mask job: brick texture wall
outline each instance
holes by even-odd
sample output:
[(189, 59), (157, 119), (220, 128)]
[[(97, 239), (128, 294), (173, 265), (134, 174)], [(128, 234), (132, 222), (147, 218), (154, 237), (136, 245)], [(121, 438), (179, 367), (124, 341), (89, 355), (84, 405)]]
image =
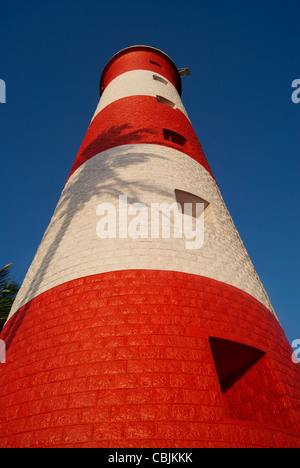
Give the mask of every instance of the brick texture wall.
[[(134, 269), (174, 270), (205, 276), (230, 284), (243, 290), (255, 297), (271, 310), (273, 310), (267, 295), (259, 279), (222, 198), (216, 182), (204, 168), (193, 159), (173, 148), (163, 146), (146, 144), (135, 144), (110, 149), (89, 159), (77, 169), (65, 187), (54, 214), (12, 309), (13, 313), (37, 295), (62, 283), (85, 276), (117, 270)], [(99, 204), (109, 202), (115, 206), (118, 212), (119, 194), (125, 194), (128, 198), (128, 205), (134, 202), (143, 202), (150, 209), (153, 202), (173, 204), (176, 200), (175, 189), (189, 191), (210, 203), (204, 214), (204, 243), (201, 249), (187, 250), (185, 237), (175, 239), (171, 228), (171, 239), (165, 238), (152, 239), (149, 231), (149, 239), (122, 239), (117, 234), (117, 239), (98, 239), (96, 231), (97, 223), (101, 218), (95, 214)]]
[[(163, 77), (160, 73), (147, 70), (132, 70), (116, 77), (113, 81), (109, 83), (102, 95), (96, 110), (94, 117), (107, 106), (116, 100), (131, 96), (152, 96), (156, 98), (156, 96), (162, 96), (168, 99), (188, 118), (187, 112), (184, 107), (179, 94), (177, 90), (170, 81)], [(161, 81), (152, 77), (158, 77), (164, 79)]]
[[(176, 272), (130, 270), (96, 275), (68, 282), (38, 296), (12, 317), (0, 336), (7, 344), (7, 363), (0, 366), (0, 447), (277, 447), (300, 447), (299, 422), (299, 369), (291, 360), (292, 351), (277, 320), (260, 302), (236, 288), (208, 278)], [(262, 349), (267, 354), (225, 394), (221, 392), (209, 343), (209, 336), (229, 339)]]

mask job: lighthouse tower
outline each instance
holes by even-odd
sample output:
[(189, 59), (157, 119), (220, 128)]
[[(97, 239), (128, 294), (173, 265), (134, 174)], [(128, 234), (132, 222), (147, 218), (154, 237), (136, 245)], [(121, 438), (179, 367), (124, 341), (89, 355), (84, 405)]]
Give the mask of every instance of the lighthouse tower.
[(300, 385), (299, 367), (291, 359), (292, 351), (227, 209), (180, 97), (182, 72), (164, 52), (150, 46), (132, 46), (120, 51), (105, 65), (100, 82), (100, 100), (49, 225), (0, 336), (6, 347), (6, 362), (0, 365), (0, 447), (7, 447), (286, 447), (300, 447), (299, 413)]

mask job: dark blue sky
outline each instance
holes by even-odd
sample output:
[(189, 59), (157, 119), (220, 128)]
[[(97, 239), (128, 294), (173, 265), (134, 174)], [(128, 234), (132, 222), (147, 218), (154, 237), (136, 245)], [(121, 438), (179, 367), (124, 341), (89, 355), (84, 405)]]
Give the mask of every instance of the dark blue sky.
[(178, 67), (190, 66), (191, 76), (183, 78), (183, 101), (237, 228), (271, 300), (289, 340), (300, 339), (299, 293), (299, 208), (300, 104), (291, 102), (292, 80), (300, 78), (299, 46), (300, 42), (300, 0), (243, 2), (239, 1), (136, 1), (58, 0), (46, 1), (2, 0), (0, 4), (1, 27), (0, 34), (1, 53), (0, 78), (6, 81), (7, 103), (0, 104), (1, 212), (0, 264), (14, 263), (13, 276), (21, 284), (49, 222), (99, 99), (98, 84), (101, 72), (107, 61), (119, 50), (130, 45), (143, 44), (155, 46), (167, 53)]

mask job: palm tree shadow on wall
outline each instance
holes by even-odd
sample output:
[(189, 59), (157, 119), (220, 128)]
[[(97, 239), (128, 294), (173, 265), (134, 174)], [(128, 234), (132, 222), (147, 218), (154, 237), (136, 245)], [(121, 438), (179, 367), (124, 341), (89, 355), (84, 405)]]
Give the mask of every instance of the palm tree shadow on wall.
[[(4, 327), (1, 338), (5, 341), (7, 351), (10, 346), (30, 307), (30, 299), (36, 297), (39, 287), (47, 272), (50, 264), (68, 229), (75, 214), (82, 210), (91, 198), (102, 193), (106, 194), (108, 198), (118, 199), (120, 194), (127, 194), (128, 203), (143, 202), (138, 195), (142, 191), (155, 191), (151, 185), (138, 182), (129, 184), (127, 180), (123, 180), (118, 173), (116, 165), (109, 161), (109, 155), (105, 167), (106, 178), (107, 182), (88, 185), (82, 191), (82, 180), (86, 180), (90, 173), (89, 164), (80, 165), (80, 176), (76, 177), (76, 170), (73, 176), (75, 180), (71, 185), (66, 184), (51, 221), (44, 235), (35, 257), (23, 283), (27, 290), (22, 298), (23, 308), (14, 316), (11, 327)], [(85, 162), (88, 154), (90, 158), (101, 152), (102, 142), (113, 141), (119, 143), (115, 146), (120, 148), (119, 144), (127, 145), (131, 142), (147, 143), (147, 137), (158, 133), (152, 128), (142, 128), (138, 130), (130, 131), (130, 125), (126, 125), (115, 126), (97, 136), (81, 153)], [(132, 153), (128, 150), (121, 162), (123, 168), (147, 162), (151, 158), (161, 159), (161, 156), (144, 153)], [(59, 229), (45, 252), (42, 252), (43, 240), (50, 234), (53, 220), (56, 215), (59, 210), (59, 219), (63, 220)], [(35, 259), (43, 257), (39, 267), (34, 272)], [(158, 137), (156, 142), (151, 137), (151, 144), (162, 144)], [(166, 195), (169, 193), (161, 189), (160, 195)]]

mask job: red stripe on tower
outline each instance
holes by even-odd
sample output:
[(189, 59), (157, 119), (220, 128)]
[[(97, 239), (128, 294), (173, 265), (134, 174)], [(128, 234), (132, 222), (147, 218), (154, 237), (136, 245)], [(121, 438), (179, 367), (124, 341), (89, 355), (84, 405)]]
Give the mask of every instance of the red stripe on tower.
[(180, 76), (176, 67), (172, 60), (163, 52), (158, 49), (147, 46), (133, 46), (120, 51), (114, 55), (104, 68), (100, 81), (100, 93), (101, 95), (109, 83), (118, 76), (126, 72), (133, 70), (149, 70), (162, 75), (170, 81), (175, 87), (180, 95), (182, 87)]
[[(148, 143), (166, 146), (176, 149), (190, 156), (199, 163), (212, 175), (210, 168), (207, 162), (201, 146), (189, 120), (179, 109), (173, 109), (170, 105), (160, 102), (156, 97), (146, 96), (131, 96), (113, 102), (98, 113), (91, 123), (72, 168), (70, 176), (75, 172), (75, 170), (92, 157), (108, 149), (127, 144)], [(169, 136), (171, 131), (174, 135), (173, 140)]]
[[(292, 351), (227, 209), (181, 100), (181, 77), (172, 60), (160, 50), (146, 46), (134, 46), (120, 51), (106, 65), (100, 81), (101, 98), (50, 223), (17, 297), (1, 335), (6, 347), (6, 364), (0, 364), (0, 447), (300, 447), (299, 415), (300, 379), (299, 369), (291, 359)], [(197, 248), (188, 247), (192, 241), (170, 230), (153, 233), (140, 214), (153, 214), (152, 205), (172, 207), (171, 227), (178, 219), (204, 219), (204, 237)], [(205, 209), (200, 218), (193, 212), (182, 217), (180, 206), (201, 201)], [(105, 209), (116, 215), (116, 221), (102, 237), (99, 233)]]

